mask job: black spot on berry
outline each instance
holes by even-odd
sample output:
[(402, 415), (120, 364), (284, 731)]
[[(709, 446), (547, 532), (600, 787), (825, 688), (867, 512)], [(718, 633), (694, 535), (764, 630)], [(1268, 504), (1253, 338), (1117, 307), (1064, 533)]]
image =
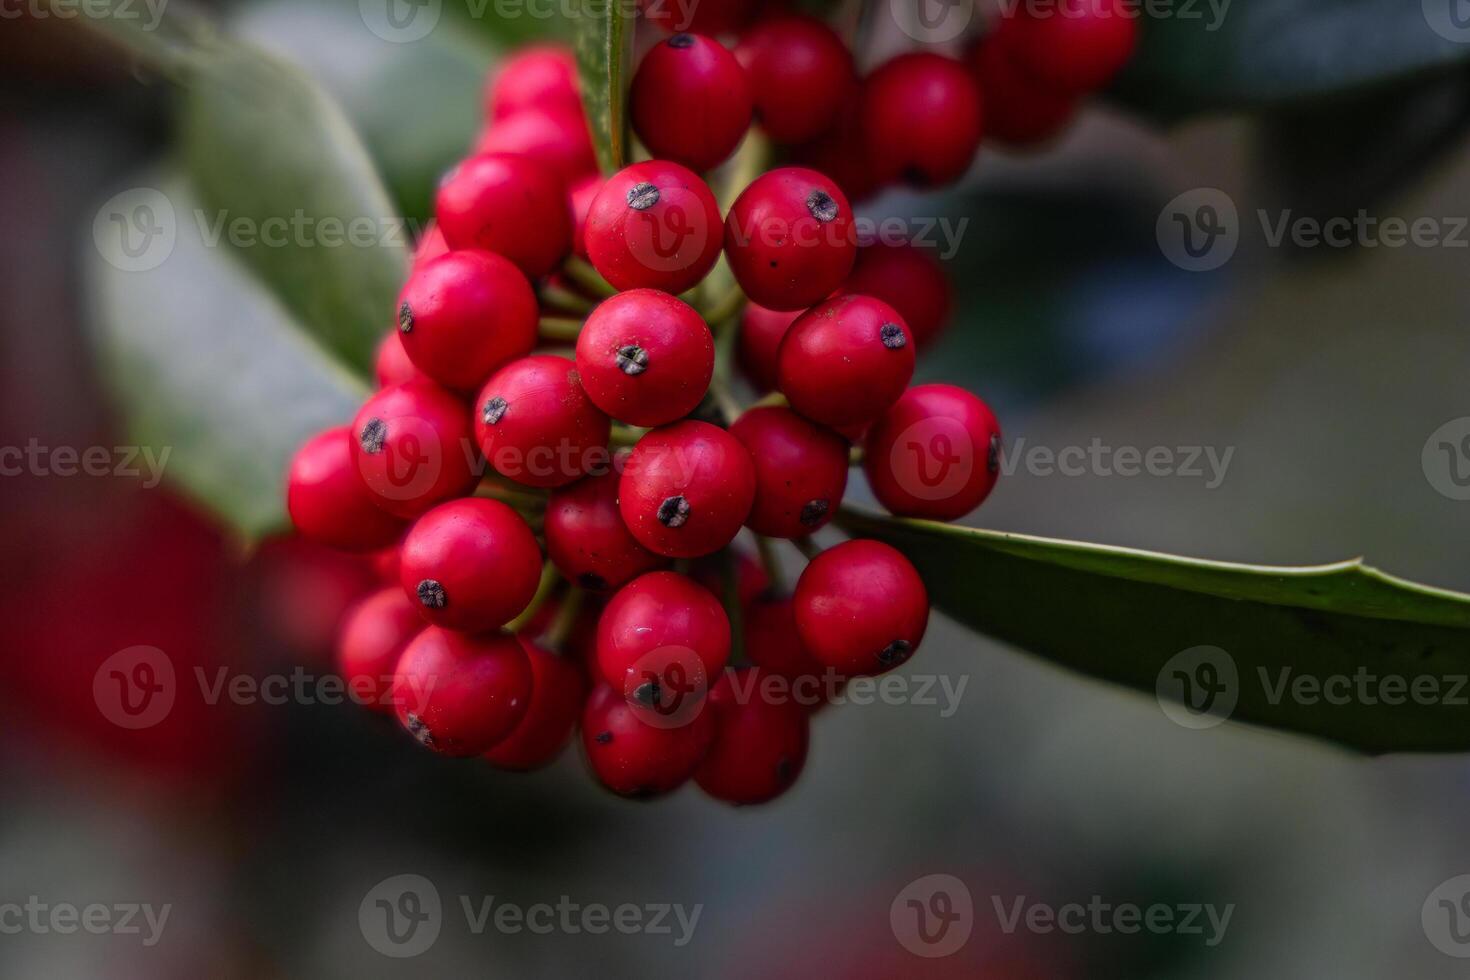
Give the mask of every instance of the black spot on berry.
[(403, 333), (410, 333), (414, 326), (414, 316), (409, 303), (405, 301), (400, 306), (398, 313), (398, 322), (399, 330)]
[(829, 511), (830, 505), (826, 499), (813, 499), (803, 506), (799, 516), (800, 523), (804, 526), (809, 527), (817, 525), (825, 518)]
[(805, 201), (808, 210), (816, 220), (825, 223), (835, 220), (838, 215), (838, 205), (834, 198), (823, 189), (813, 189)]
[(417, 596), (423, 607), (437, 609), (444, 608), (447, 603), (447, 595), (442, 585), (437, 580), (426, 579), (417, 584), (416, 591)]
[(912, 653), (912, 644), (905, 640), (900, 639), (892, 642), (877, 654), (878, 662), (886, 667), (896, 666), (906, 661)]
[(999, 434), (992, 434), (990, 438), (987, 459), (987, 469), (989, 473), (994, 474), (999, 471), (1001, 440)]
[(661, 686), (657, 678), (651, 678), (638, 686), (633, 693), (633, 699), (638, 703), (647, 707), (658, 707), (662, 700)]
[(622, 372), (630, 376), (636, 376), (642, 373), (647, 369), (649, 362), (648, 352), (639, 346), (630, 344), (623, 347), (617, 351), (615, 360), (618, 367)]
[(915, 165), (911, 165), (903, 169), (902, 173), (903, 181), (912, 186), (921, 188), (930, 186), (932, 181), (928, 174), (921, 168)]
[(594, 591), (603, 591), (608, 587), (608, 583), (602, 576), (589, 572), (578, 575), (578, 583), (582, 588)]
[(495, 425), (501, 420), (508, 408), (508, 403), (503, 397), (494, 396), (485, 403), (482, 414), (483, 421), (489, 425)]
[(900, 349), (906, 346), (907, 340), (904, 330), (899, 324), (890, 322), (882, 325), (880, 329), (880, 340), (886, 348), (894, 350)]
[(594, 736), (594, 741), (602, 745), (610, 744), (613, 740), (613, 734), (609, 731), (602, 731)]
[(789, 782), (792, 777), (793, 766), (789, 758), (782, 756), (777, 762), (775, 768), (775, 772), (778, 782), (783, 785)]
[(678, 49), (685, 49), (693, 46), (695, 42), (694, 36), (686, 33), (682, 33), (674, 35), (668, 39), (668, 46)]
[(359, 442), (363, 453), (374, 454), (380, 452), (388, 433), (387, 424), (382, 420), (375, 417), (365, 423), (360, 434)]
[(666, 498), (660, 505), (657, 512), (657, 518), (665, 527), (676, 528), (681, 527), (687, 520), (690, 514), (691, 508), (686, 498), (681, 495)]
[(408, 712), (406, 717), (408, 731), (419, 743), (427, 747), (433, 747), (435, 743), (434, 736), (425, 722), (412, 712)]
[(656, 186), (648, 182), (640, 182), (628, 190), (626, 200), (629, 207), (638, 211), (644, 211), (657, 204), (660, 198), (660, 192)]

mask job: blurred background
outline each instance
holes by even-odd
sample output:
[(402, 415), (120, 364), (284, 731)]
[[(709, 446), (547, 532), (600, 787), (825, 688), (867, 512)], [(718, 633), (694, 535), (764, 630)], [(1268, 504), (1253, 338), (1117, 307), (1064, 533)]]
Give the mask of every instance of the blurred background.
[[(0, 902), (169, 908), (157, 940), (140, 911), (139, 934), (0, 928), (0, 974), (17, 977), (506, 976), (960, 976), (994, 978), (1455, 977), (1465, 969), (1427, 936), (1420, 909), (1440, 883), (1470, 871), (1470, 769), (1460, 757), (1360, 758), (1312, 741), (1230, 725), (1194, 732), (1171, 723), (1152, 697), (1078, 678), (935, 618), (915, 670), (964, 686), (956, 704), (843, 704), (815, 718), (811, 756), (797, 788), (770, 806), (732, 810), (689, 789), (656, 804), (623, 803), (595, 788), (573, 748), (553, 768), (527, 777), (430, 757), (389, 724), (350, 704), (214, 704), (181, 695), (163, 724), (125, 731), (97, 710), (92, 679), (107, 657), (138, 644), (166, 650), (180, 674), (257, 678), (327, 673), (339, 614), (377, 583), (375, 568), (278, 534), (248, 545), (163, 479), (58, 474), (33, 466), (0, 478), (6, 735), (0, 742)], [(1309, 564), (1356, 556), (1417, 581), (1470, 591), (1470, 505), (1443, 495), (1426, 475), (1420, 452), (1440, 425), (1470, 413), (1470, 287), (1463, 216), (1470, 214), (1470, 74), (1442, 50), (1371, 79), (1331, 75), (1341, 46), (1394, 52), (1427, 23), (1415, 4), (1382, 21), (1378, 5), (1281, 2), (1247, 13), (1185, 43), (1165, 24), (1132, 75), (1044, 152), (1020, 156), (987, 149), (963, 186), (937, 195), (887, 194), (866, 211), (970, 218), (948, 270), (958, 289), (953, 320), (919, 372), (973, 388), (998, 409), (1009, 446), (1209, 447), (1232, 454), (1222, 478), (1043, 473), (1019, 464), (970, 522), (978, 526), (1250, 562)], [(177, 90), (104, 39), (38, 6), (7, 5), (0, 26), (0, 195), (0, 446), (76, 449), (128, 446), (132, 430), (92, 340), (112, 301), (91, 232), (101, 204), (117, 192), (178, 181)], [(480, 120), (480, 81), (500, 50), (557, 29), (555, 20), (454, 9), (421, 42), (391, 44), (369, 30), (357, 3), (216, 3), (206, 13), (302, 67), (343, 105), (406, 216), (424, 216), (437, 175), (466, 151)], [(691, 933), (651, 934), (476, 930), (460, 905), (496, 903), (667, 904), (701, 910)], [(1231, 909), (1227, 928), (1150, 934), (1005, 928), (1012, 907), (1091, 902)], [(363, 935), (358, 910), (379, 882), (402, 873), (428, 878), (445, 906), (438, 940), (415, 959), (387, 959)], [(1162, 251), (1156, 227), (1166, 203), (1197, 187), (1223, 191), (1242, 216), (1235, 256), (1208, 273), (1181, 270)], [(1274, 247), (1257, 213), (1437, 220), (1450, 239), (1433, 246)], [(931, 874), (958, 878), (970, 895), (974, 933), (953, 956), (921, 959), (903, 944), (890, 913), (904, 891)], [(237, 322), (260, 307), (202, 266), (175, 281), (191, 315)], [(1305, 65), (1304, 92), (1251, 90), (1283, 65)], [(1257, 74), (1229, 75), (1221, 52), (1246, 46), (1268, 61)], [(1317, 31), (1293, 26), (1336, 10), (1362, 15)], [(897, 50), (907, 38), (880, 23), (873, 51)], [(242, 472), (240, 492), (279, 494), (279, 485)], [(138, 298), (127, 314), (146, 329), (152, 309)], [(1170, 57), (1197, 73), (1165, 81)], [(164, 467), (190, 467), (191, 443)]]

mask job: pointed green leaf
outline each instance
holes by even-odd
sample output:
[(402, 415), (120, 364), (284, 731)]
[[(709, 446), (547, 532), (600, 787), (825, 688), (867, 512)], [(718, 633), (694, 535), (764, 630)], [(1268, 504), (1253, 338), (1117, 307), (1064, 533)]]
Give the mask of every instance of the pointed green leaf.
[(580, 0), (575, 21), (575, 44), (583, 101), (599, 163), (605, 173), (611, 173), (625, 166), (629, 159), (628, 140), (627, 95), (631, 79), (637, 5), (631, 0)]

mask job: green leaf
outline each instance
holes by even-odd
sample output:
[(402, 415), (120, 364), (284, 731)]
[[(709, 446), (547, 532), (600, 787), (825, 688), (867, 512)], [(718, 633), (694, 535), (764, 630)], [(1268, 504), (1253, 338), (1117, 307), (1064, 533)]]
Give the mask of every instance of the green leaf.
[[(1148, 552), (844, 511), (838, 521), (847, 532), (888, 542), (906, 554), (921, 572), (935, 607), (965, 625), (1084, 674), (1154, 693), (1170, 659), (1199, 646), (1218, 647), (1229, 656), (1236, 674), (1231, 718), (1329, 740), (1364, 752), (1470, 750), (1470, 597), (1393, 578), (1356, 560), (1318, 567), (1268, 567), (1190, 559)], [(1435, 686), (1433, 698), (1391, 693), (1401, 682), (1410, 693), (1416, 684)], [(1347, 698), (1309, 695), (1312, 683), (1328, 683), (1327, 693), (1349, 691)]]
[(377, 338), (389, 327), (395, 298), (407, 270), (408, 228), (397, 215), (364, 148), (340, 108), (314, 82), (288, 63), (242, 44), (215, 48), (189, 80), (182, 119), (182, 142), (188, 168), (202, 199), (206, 232), (227, 238), (322, 343), (349, 365), (367, 374)]
[[(1198, 112), (1257, 109), (1333, 95), (1415, 75), (1450, 70), (1470, 57), (1470, 35), (1453, 41), (1430, 26), (1426, 5), (1412, 0), (1275, 0), (1269, 3), (1198, 4), (1192, 17), (1144, 18), (1141, 47), (1114, 92), (1122, 101), (1161, 119), (1172, 120)], [(1446, 20), (1456, 0), (1442, 0)]]
[(126, 256), (89, 247), (84, 271), (92, 331), (103, 374), (137, 444), (167, 451), (164, 478), (191, 495), (246, 538), (261, 536), (285, 525), (283, 477), (291, 453), (312, 433), (349, 420), (367, 391), (349, 372), (315, 344), (227, 245), (210, 246), (196, 219), (197, 199), (182, 176), (143, 176), (150, 190), (132, 191), (115, 212), (130, 223), (143, 193), (156, 227), (174, 231), (155, 239), (142, 256), (149, 268), (129, 272)]
[(600, 166), (608, 174), (624, 167), (629, 160), (626, 103), (631, 77), (636, 19), (636, 6), (633, 0), (580, 0), (575, 19), (575, 45), (584, 106)]

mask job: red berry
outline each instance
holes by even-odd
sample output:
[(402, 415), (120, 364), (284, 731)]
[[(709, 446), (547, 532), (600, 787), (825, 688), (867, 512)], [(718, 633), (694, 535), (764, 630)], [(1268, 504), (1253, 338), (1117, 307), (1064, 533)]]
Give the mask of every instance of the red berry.
[(562, 45), (546, 44), (526, 47), (509, 56), (490, 78), (485, 92), (487, 111), (490, 117), (498, 120), (528, 108), (540, 108), (557, 111), (580, 112), (582, 107), (579, 91), (575, 58), (571, 49)]
[(867, 152), (855, 152), (854, 147), (865, 147), (866, 139), (860, 101), (854, 100), (845, 104), (839, 114), (835, 127), (826, 134), (792, 149), (793, 162), (827, 175), (838, 185), (851, 203), (856, 203), (871, 197), (880, 187), (880, 182), (874, 172)]
[(754, 386), (763, 391), (775, 390), (777, 382), (777, 355), (781, 341), (790, 325), (802, 311), (775, 311), (754, 303), (747, 303), (742, 314), (737, 345), (738, 360), (743, 373)]
[(753, 105), (749, 82), (734, 55), (712, 38), (695, 34), (676, 34), (649, 50), (633, 78), (630, 95), (630, 114), (634, 130), (655, 157), (674, 160), (698, 171), (708, 170), (725, 160), (735, 150), (750, 125)]
[(849, 469), (848, 442), (830, 430), (813, 424), (785, 407), (756, 407), (743, 414), (729, 430), (748, 449), (755, 468), (755, 500), (745, 523), (757, 534), (781, 538), (794, 538), (811, 534), (827, 524), (843, 498)]
[(536, 297), (527, 279), (513, 263), (497, 254), (477, 249), (464, 249), (446, 254), (415, 269), (398, 297), (397, 324), (404, 349), (418, 369), (444, 386), (462, 391), (472, 391), (500, 366), (531, 351), (537, 339), (538, 309)]
[[(770, 589), (771, 585), (766, 568), (746, 551), (733, 547), (729, 553), (734, 556), (736, 599), (742, 608), (755, 601)], [(690, 575), (696, 582), (724, 601), (726, 593), (726, 579), (727, 563), (725, 554), (721, 553), (698, 559), (692, 563)]]
[(362, 482), (353, 459), (351, 429), (339, 425), (310, 438), (293, 456), (287, 475), (288, 511), (296, 530), (306, 538), (334, 548), (355, 551), (370, 551), (395, 542), (405, 528), (404, 522), (379, 508)]
[(733, 540), (749, 513), (755, 496), (755, 469), (748, 450), (727, 431), (707, 423), (689, 420), (648, 432), (633, 449), (621, 479), (618, 499), (622, 516), (633, 536), (648, 550), (670, 557), (694, 557), (715, 552)]
[(502, 255), (515, 263), (528, 278), (537, 279), (554, 269), (570, 250), (572, 227), (565, 187), (558, 179), (535, 162), (521, 155), (497, 153), (474, 156), (462, 162), (440, 185), (436, 200), (437, 220), (449, 245), (455, 249), (482, 248)]
[(375, 357), (375, 378), (379, 388), (385, 388), (424, 377), (409, 358), (403, 347), (399, 332), (396, 327), (386, 333), (380, 342)]
[(576, 343), (576, 363), (588, 395), (597, 406), (613, 417), (633, 425), (650, 426), (672, 422), (692, 412), (704, 398), (713, 373), (715, 350), (712, 336), (703, 319), (691, 307), (671, 295), (651, 289), (635, 289), (602, 301), (586, 320)]
[(555, 761), (571, 739), (583, 707), (586, 684), (581, 672), (573, 662), (522, 639), (532, 675), (532, 685), (526, 713), (513, 731), (484, 754), (484, 758), (498, 768), (516, 771), (529, 771), (541, 768)]
[(1008, 45), (1003, 39), (1006, 32), (1003, 28), (972, 47), (968, 55), (969, 66), (982, 92), (985, 108), (985, 137), (1015, 147), (1032, 147), (1051, 139), (1063, 130), (1076, 114), (1078, 98), (1073, 94), (1055, 91), (1025, 74), (1017, 65)]
[(412, 266), (415, 270), (419, 266), (450, 251), (448, 244), (444, 237), (442, 230), (436, 222), (431, 221), (416, 245), (412, 259)]
[(1023, 5), (1003, 21), (993, 37), (1008, 50), (1017, 68), (1034, 81), (1057, 92), (1079, 94), (1105, 87), (1129, 60), (1137, 44), (1137, 13), (1128, 11), (1122, 0), (1064, 0), (1043, 12)]
[(469, 416), (463, 401), (425, 379), (383, 389), (370, 397), (356, 415), (351, 430), (350, 447), (358, 473), (377, 506), (400, 517), (414, 518), (441, 502), (465, 494), (476, 480), (476, 456)]
[(354, 605), (345, 615), (339, 628), (336, 647), (337, 669), (355, 700), (373, 710), (392, 714), (391, 692), (396, 666), (402, 651), (424, 626), (415, 606), (396, 585), (371, 594)]
[(632, 698), (648, 680), (664, 680), (669, 665), (678, 664), (690, 689), (706, 690), (724, 668), (730, 654), (731, 634), (729, 619), (717, 597), (687, 576), (668, 571), (653, 571), (640, 576), (619, 590), (609, 601), (599, 621), (596, 648), (600, 676)]
[(592, 263), (607, 281), (621, 291), (643, 287), (679, 294), (700, 282), (715, 264), (722, 246), (722, 221), (714, 194), (696, 174), (675, 162), (657, 160), (634, 164), (613, 175), (599, 191), (588, 213), (586, 228), (586, 251)]
[(889, 305), (871, 297), (845, 293), (813, 308), (794, 321), (782, 342), (778, 355), (778, 383), (793, 409), (815, 421), (831, 426), (853, 426), (874, 420), (900, 397), (914, 372), (915, 355), (909, 331), (899, 314)]
[(849, 276), (857, 250), (851, 208), (843, 192), (826, 176), (805, 168), (787, 167), (767, 172), (747, 186), (731, 207), (725, 226), (725, 250), (735, 277), (750, 300), (773, 310), (794, 310), (810, 306), (832, 293)]
[(744, 634), (746, 654), (752, 662), (767, 672), (784, 678), (793, 683), (793, 696), (808, 709), (814, 709), (823, 703), (823, 691), (819, 685), (827, 669), (808, 652), (797, 634), (794, 601), (790, 598), (765, 597), (756, 599), (745, 607)]
[(533, 682), (532, 668), (518, 638), (505, 634), (470, 635), (429, 626), (409, 643), (398, 663), (392, 693), (396, 714), (401, 724), (425, 746), (445, 756), (464, 757), (481, 754), (512, 733), (526, 713)]
[(998, 478), (1001, 434), (998, 422), (988, 406), (972, 393), (953, 385), (933, 384), (911, 387), (875, 425), (866, 439), (865, 469), (875, 496), (892, 514), (952, 521), (971, 512), (990, 494)]
[(695, 31), (709, 36), (734, 32), (747, 23), (756, 12), (759, 5), (755, 0), (639, 0), (639, 5), (645, 18), (669, 32)]
[(569, 192), (569, 200), (573, 226), (573, 251), (584, 260), (588, 258), (585, 234), (588, 215), (591, 205), (604, 183), (602, 175), (590, 174), (571, 185)]
[(806, 16), (779, 16), (759, 23), (742, 38), (734, 53), (749, 77), (758, 122), (773, 140), (783, 143), (802, 143), (816, 138), (836, 127), (843, 105), (856, 97), (857, 81), (851, 54), (836, 33), (822, 21)]
[(440, 505), (416, 521), (401, 547), (400, 580), (403, 590), (415, 603), (424, 619), (436, 626), (471, 632), (499, 628), (521, 613), (530, 602), (538, 586), (542, 565), (540, 550), (528, 525), (513, 509), (498, 501), (482, 498), (467, 498)]
[(623, 523), (617, 500), (622, 469), (615, 467), (606, 472), (588, 476), (551, 494), (547, 506), (544, 531), (549, 558), (564, 577), (584, 588), (599, 591), (617, 588), (636, 576), (661, 566), (665, 560), (639, 545)]
[(898, 56), (875, 70), (866, 81), (861, 102), (867, 150), (877, 177), (882, 182), (902, 181), (921, 188), (953, 183), (967, 172), (981, 140), (982, 106), (980, 92), (964, 66), (956, 60), (932, 53), (909, 53)]
[(590, 470), (606, 464), (611, 420), (587, 397), (572, 359), (554, 355), (535, 355), (514, 361), (499, 370), (483, 385), (476, 402), (475, 434), (486, 460), (498, 473), (525, 485), (546, 488), (569, 484)]
[(886, 544), (869, 540), (851, 540), (826, 550), (811, 561), (800, 578), (793, 598), (798, 634), (805, 648), (821, 663), (846, 676), (881, 674), (905, 662), (915, 651), (924, 635), (929, 612), (927, 592), (915, 569), (901, 553)]
[(371, 557), (374, 573), (381, 582), (391, 584), (396, 586), (398, 582), (401, 552), (397, 544), (384, 548), (374, 553)]
[(784, 684), (775, 690), (766, 688), (767, 675), (757, 667), (743, 667), (724, 675), (707, 698), (715, 729), (714, 740), (696, 771), (695, 780), (702, 790), (716, 799), (739, 805), (765, 803), (788, 790), (802, 771), (807, 754), (809, 730), (808, 712), (790, 698), (789, 688)]
[(644, 719), (648, 716), (631, 706), (620, 691), (601, 685), (588, 697), (581, 720), (583, 746), (590, 766), (598, 780), (611, 791), (623, 796), (645, 798), (669, 792), (686, 782), (707, 752), (714, 735), (713, 713), (701, 710), (683, 725), (669, 727), (655, 726)]
[(546, 170), (566, 187), (596, 170), (596, 157), (584, 114), (579, 107), (574, 111), (534, 108), (524, 109), (494, 122), (480, 136), (474, 147), (474, 154), (520, 154)]
[(880, 242), (860, 248), (852, 274), (843, 287), (843, 291), (871, 296), (888, 304), (898, 311), (918, 347), (922, 348), (938, 334), (948, 318), (951, 305), (951, 287), (943, 267), (931, 251), (907, 243), (887, 244)]

